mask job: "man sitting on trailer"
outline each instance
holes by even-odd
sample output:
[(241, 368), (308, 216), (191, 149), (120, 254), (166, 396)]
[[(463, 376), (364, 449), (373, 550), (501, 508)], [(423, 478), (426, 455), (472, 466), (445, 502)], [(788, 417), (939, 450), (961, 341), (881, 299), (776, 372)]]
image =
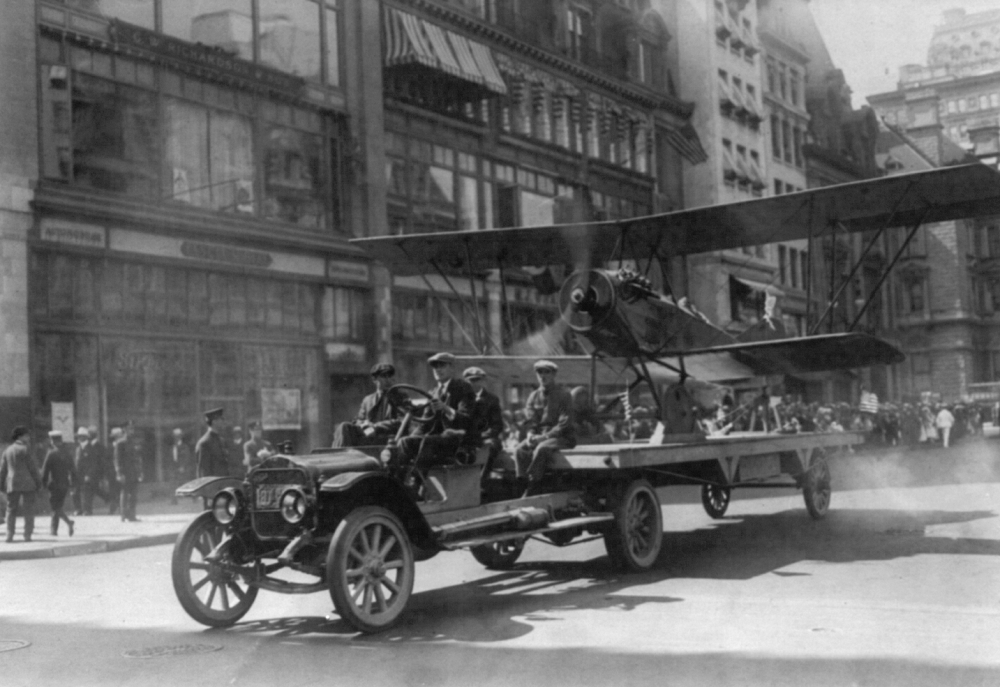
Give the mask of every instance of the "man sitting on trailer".
[(435, 414), (428, 422), (411, 422), (410, 435), (400, 439), (396, 450), (391, 453), (389, 462), (390, 466), (408, 469), (413, 466), (425, 467), (448, 462), (458, 454), (460, 448), (468, 447), (470, 454), (479, 442), (473, 423), (476, 399), (473, 389), (464, 379), (454, 376), (455, 355), (443, 351), (430, 357), (428, 361), (437, 384), (430, 390), (431, 400), (430, 406)]
[(370, 374), (377, 390), (363, 399), (354, 422), (342, 422), (335, 427), (332, 447), (339, 447), (384, 445), (395, 436), (405, 412), (405, 407), (409, 401), (402, 391), (388, 392), (393, 385), (395, 370), (394, 365), (387, 363), (378, 363), (371, 368)]
[(539, 360), (533, 365), (540, 386), (528, 396), (524, 407), (525, 421), (522, 427), (528, 431), (526, 437), (518, 446), (516, 455), (517, 477), (526, 488), (526, 495), (540, 481), (555, 452), (560, 449), (571, 448), (576, 445), (573, 417), (573, 403), (569, 392), (554, 383), (558, 367), (555, 363), (547, 360)]
[(471, 386), (475, 394), (475, 412), (474, 425), (479, 437), (480, 445), (488, 449), (487, 466), (492, 465), (494, 458), (501, 452), (505, 430), (500, 399), (483, 386), (486, 374), (483, 369), (473, 366), (464, 370), (463, 377)]

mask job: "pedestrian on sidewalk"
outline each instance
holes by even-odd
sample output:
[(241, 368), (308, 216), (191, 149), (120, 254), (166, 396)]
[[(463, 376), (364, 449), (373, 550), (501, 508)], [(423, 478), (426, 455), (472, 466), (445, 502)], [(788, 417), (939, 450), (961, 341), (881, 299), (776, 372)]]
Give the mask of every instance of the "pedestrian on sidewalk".
[(120, 512), (122, 521), (137, 522), (136, 509), (138, 486), (142, 479), (142, 463), (141, 458), (128, 434), (128, 426), (112, 430), (113, 446), (113, 458), (116, 476), (120, 493)]
[(230, 476), (228, 442), (224, 441), (220, 433), (224, 409), (216, 408), (205, 413), (205, 419), (207, 426), (207, 431), (199, 440), (196, 445), (195, 450), (198, 477), (215, 476)]
[(247, 424), (251, 437), (244, 445), (242, 449), (244, 457), (244, 469), (247, 474), (255, 467), (275, 453), (272, 444), (263, 438), (263, 430), (259, 422), (252, 421)]
[(100, 467), (100, 475), (98, 482), (98, 489), (94, 492), (103, 499), (108, 506), (108, 514), (114, 514), (118, 511), (120, 497), (118, 484), (115, 478), (115, 472), (112, 453), (110, 449), (102, 443), (98, 426), (91, 425), (88, 429), (91, 453), (93, 462)]
[(88, 430), (84, 427), (80, 425), (75, 435), (75, 442), (72, 448), (74, 473), (78, 476), (72, 490), (72, 504), (74, 513), (78, 516), (84, 513), (83, 503), (84, 497), (83, 462), (85, 459), (85, 453), (84, 449), (89, 442), (89, 435)]
[[(172, 460), (172, 466), (176, 489), (194, 478), (195, 472), (194, 456), (191, 447), (185, 440), (184, 433), (181, 428), (174, 428), (173, 433)], [(171, 497), (171, 505), (177, 504), (177, 498), (175, 492)]]
[(95, 495), (109, 503), (109, 496), (102, 486), (101, 482), (105, 471), (104, 458), (104, 447), (98, 442), (98, 436), (95, 426), (93, 434), (90, 430), (82, 430), (87, 433), (78, 444), (75, 461), (75, 465), (78, 478), (82, 485), (81, 509), (77, 511), (77, 515), (93, 515), (93, 503)]
[(49, 431), (49, 448), (46, 454), (42, 470), (42, 483), (49, 492), (49, 501), (52, 512), (50, 531), (53, 536), (57, 536), (60, 520), (67, 524), (69, 536), (74, 536), (74, 521), (67, 516), (64, 510), (64, 505), (67, 494), (76, 481), (76, 476), (72, 459), (69, 454), (68, 447), (64, 442), (62, 433), (57, 430)]
[(6, 542), (13, 542), (17, 515), (21, 512), (24, 519), (24, 540), (30, 543), (34, 525), (34, 506), (37, 491), (41, 488), (41, 476), (35, 463), (31, 458), (28, 447), (29, 441), (28, 429), (23, 426), (16, 426), (12, 432), (11, 443), (0, 457), (0, 488), (7, 494), (6, 525), (7, 533)]
[(950, 435), (952, 428), (955, 423), (954, 416), (947, 407), (942, 405), (939, 410), (935, 418), (935, 424), (941, 436), (944, 448), (948, 448)]

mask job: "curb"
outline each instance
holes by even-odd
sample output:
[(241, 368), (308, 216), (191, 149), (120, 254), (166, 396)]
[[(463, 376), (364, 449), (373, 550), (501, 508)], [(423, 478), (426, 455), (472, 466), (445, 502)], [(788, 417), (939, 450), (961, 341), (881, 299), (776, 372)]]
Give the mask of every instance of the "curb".
[(114, 541), (96, 541), (62, 545), (27, 551), (0, 551), (0, 561), (25, 560), (66, 557), (118, 551), (135, 548), (147, 547), (174, 543), (179, 533), (167, 533)]

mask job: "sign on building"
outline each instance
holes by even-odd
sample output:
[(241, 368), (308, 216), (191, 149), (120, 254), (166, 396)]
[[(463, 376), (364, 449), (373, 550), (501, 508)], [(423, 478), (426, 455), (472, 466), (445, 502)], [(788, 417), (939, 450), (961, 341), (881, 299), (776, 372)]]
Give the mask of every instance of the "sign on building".
[(302, 430), (301, 389), (269, 388), (261, 388), (262, 426), (264, 430)]
[(72, 441), (75, 433), (74, 403), (70, 402), (53, 402), (51, 405), (51, 423), (53, 431), (61, 431), (65, 441)]

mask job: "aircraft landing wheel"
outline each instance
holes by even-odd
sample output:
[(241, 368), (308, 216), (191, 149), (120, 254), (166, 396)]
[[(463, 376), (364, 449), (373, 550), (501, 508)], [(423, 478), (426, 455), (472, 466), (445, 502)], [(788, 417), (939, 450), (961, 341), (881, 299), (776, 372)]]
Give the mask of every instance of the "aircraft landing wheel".
[(704, 484), (701, 490), (701, 498), (704, 509), (709, 516), (714, 519), (721, 519), (727, 511), (731, 495), (731, 489), (717, 485), (711, 484)]
[(822, 519), (828, 512), (831, 499), (831, 476), (828, 463), (824, 455), (820, 453), (813, 458), (809, 469), (806, 474), (803, 484), (803, 494), (807, 510), (812, 517), (817, 520)]
[(615, 518), (604, 534), (605, 547), (614, 567), (636, 572), (647, 570), (653, 566), (660, 552), (663, 532), (661, 507), (655, 491), (648, 481), (641, 479), (629, 483), (621, 493), (614, 497), (611, 504)]

